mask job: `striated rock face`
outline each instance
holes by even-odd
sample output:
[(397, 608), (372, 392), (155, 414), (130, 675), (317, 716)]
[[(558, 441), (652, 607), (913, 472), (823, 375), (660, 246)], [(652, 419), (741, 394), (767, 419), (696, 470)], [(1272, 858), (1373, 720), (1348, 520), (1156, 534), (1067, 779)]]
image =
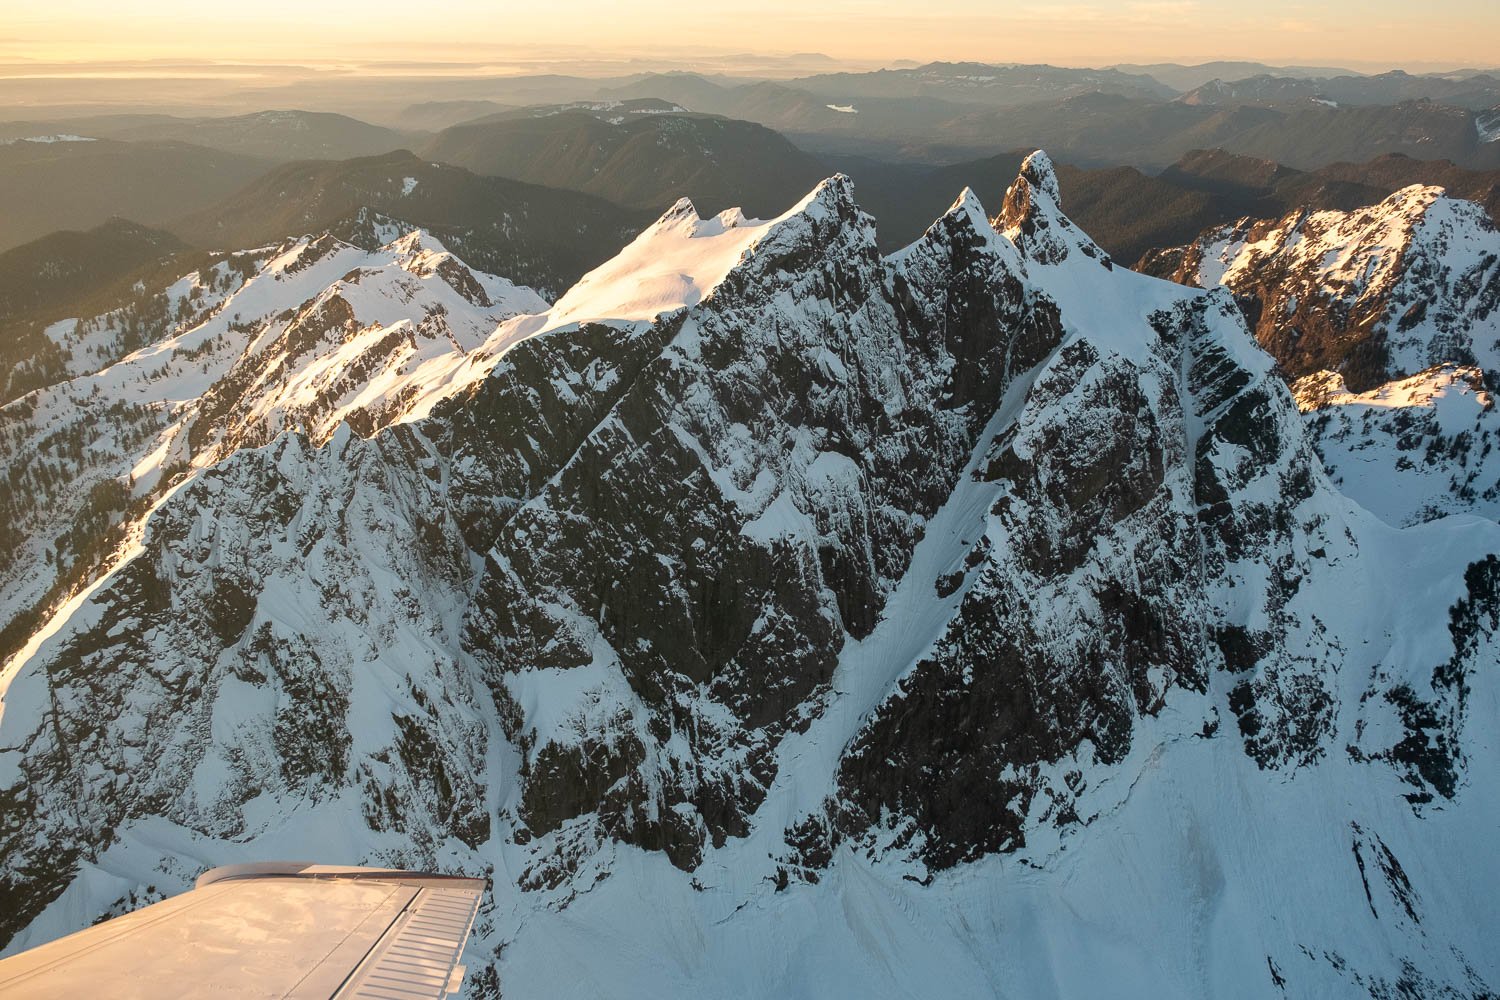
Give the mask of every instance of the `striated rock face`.
[(1062, 337), (1055, 306), (1030, 299), (1017, 278), (1018, 263), (968, 196), (894, 264), (878, 259), (871, 222), (854, 206), (848, 181), (837, 177), (816, 191), (799, 213), (773, 226), (705, 304), (659, 331), (661, 349), (564, 467), (512, 517), (491, 551), (468, 625), (468, 644), (506, 676), (505, 687), (523, 706), (533, 700), (542, 670), (575, 670), (590, 678), (573, 706), (549, 695), (545, 716), (570, 720), (601, 712), (610, 722), (593, 733), (536, 725), (525, 715), (513, 736), (523, 748), (523, 820), (534, 835), (599, 809), (598, 789), (615, 788), (599, 821), (612, 836), (663, 849), (684, 867), (696, 866), (705, 845), (743, 834), (777, 768), (772, 753), (784, 733), (804, 725), (827, 690), (845, 636), (868, 636), (930, 518), (951, 491), (1004, 388)]
[[(200, 865), (278, 853), (487, 872), (495, 882), (469, 958), (475, 995), (932, 994), (1099, 995), (1184, 996), (1267, 992), (1484, 995), (1497, 980), (1493, 809), (1476, 778), (1494, 767), (1500, 525), (1453, 518), (1399, 531), (1367, 513), (1330, 482), (1293, 397), (1226, 291), (1203, 292), (1117, 268), (1061, 213), (1050, 163), (1032, 155), (993, 225), (969, 191), (912, 246), (883, 258), (846, 177), (831, 178), (778, 220), (702, 219), (682, 204), (548, 310), (505, 320), (463, 364), (413, 371), (389, 420), (286, 423), (294, 433), (233, 445), (256, 394), (225, 390), (198, 406), (214, 459), (158, 504), (112, 572), (58, 616), (11, 666), (0, 727), (0, 876), (13, 903), (0, 920), (12, 948), (34, 943), (191, 879)], [(263, 342), (284, 358), (351, 321), (323, 298)]]

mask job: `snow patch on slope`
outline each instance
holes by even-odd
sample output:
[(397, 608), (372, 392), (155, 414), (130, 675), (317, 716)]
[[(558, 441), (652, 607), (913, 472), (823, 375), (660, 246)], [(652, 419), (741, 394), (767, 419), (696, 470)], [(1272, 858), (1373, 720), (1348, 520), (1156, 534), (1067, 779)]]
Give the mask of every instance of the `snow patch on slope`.
[(1344, 493), (1391, 525), (1409, 525), (1456, 513), (1473, 513), (1500, 521), (1500, 472), (1492, 457), (1500, 443), (1500, 412), (1479, 368), (1444, 364), (1362, 393), (1349, 392), (1339, 374), (1325, 371), (1299, 379), (1292, 388), (1330, 473)]

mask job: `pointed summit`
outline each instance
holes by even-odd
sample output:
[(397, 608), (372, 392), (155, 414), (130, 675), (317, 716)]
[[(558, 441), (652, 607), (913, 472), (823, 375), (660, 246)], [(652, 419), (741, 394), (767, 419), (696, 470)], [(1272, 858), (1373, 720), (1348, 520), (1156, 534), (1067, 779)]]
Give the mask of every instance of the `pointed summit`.
[(681, 197), (654, 223), (651, 229), (658, 229), (671, 227), (677, 224), (687, 223), (696, 224), (700, 219), (699, 214), (689, 197)]
[(971, 187), (966, 186), (944, 215), (958, 215), (987, 224), (987, 216), (984, 207), (977, 194)]
[(845, 214), (852, 210), (858, 210), (854, 197), (854, 187), (852, 179), (847, 174), (837, 173), (816, 184), (813, 190), (783, 216), (785, 218), (800, 214), (810, 214), (819, 215), (824, 213)]
[(1027, 259), (1043, 264), (1056, 264), (1068, 259), (1074, 249), (1112, 268), (1110, 258), (1062, 212), (1060, 190), (1055, 169), (1049, 156), (1043, 150), (1036, 150), (1024, 160), (1017, 178), (1007, 190), (1000, 213), (992, 221), (993, 226), (1011, 240)]
[(1004, 259), (1007, 268), (1019, 274), (1024, 272), (1024, 264), (1012, 244), (997, 232), (977, 194), (966, 186), (947, 210), (930, 225), (918, 239), (888, 258), (890, 262), (904, 268), (921, 268), (936, 260), (947, 259), (961, 247), (974, 251), (980, 249)]
[(1054, 166), (1048, 155), (1042, 150), (1036, 150), (1027, 157), (1020, 168), (1019, 179), (1024, 179), (1034, 188), (1049, 196), (1056, 207), (1061, 208), (1061, 196)]

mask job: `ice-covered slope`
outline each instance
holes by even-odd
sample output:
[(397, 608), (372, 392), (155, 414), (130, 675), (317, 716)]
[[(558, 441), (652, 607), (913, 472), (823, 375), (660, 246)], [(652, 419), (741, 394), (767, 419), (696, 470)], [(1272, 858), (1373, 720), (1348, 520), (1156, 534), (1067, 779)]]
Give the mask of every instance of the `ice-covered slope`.
[[(662, 313), (697, 304), (708, 290), (721, 281), (750, 245), (773, 224), (747, 219), (735, 208), (708, 219), (700, 219), (690, 200), (684, 198), (610, 261), (586, 275), (558, 301), (549, 318), (549, 325), (602, 320), (652, 320)], [(789, 215), (802, 210), (799, 204)]]
[(1279, 220), (1247, 220), (1207, 234), (1181, 252), (1177, 279), (1202, 286), (1223, 285), (1235, 293), (1261, 344), (1280, 361), (1309, 420), (1319, 450), (1346, 492), (1393, 523), (1402, 524), (1462, 510), (1493, 516), (1500, 487), (1500, 465), (1489, 454), (1494, 425), (1492, 393), (1500, 381), (1500, 235), (1479, 205), (1447, 196), (1440, 187), (1411, 186), (1370, 208), (1349, 212), (1295, 212)]
[(181, 884), (202, 865), (272, 855), (460, 868), (495, 880), (468, 957), (470, 992), (485, 996), (1045, 996), (1486, 995), (1500, 979), (1494, 808), (1482, 779), (1494, 769), (1500, 525), (1466, 517), (1397, 530), (1350, 501), (1326, 478), (1291, 395), (1223, 290), (1205, 293), (1117, 268), (1061, 213), (1049, 164), (1030, 158), (992, 226), (968, 192), (913, 245), (885, 259), (845, 177), (832, 179), (737, 250), (727, 269), (687, 267), (681, 304), (654, 319), (596, 316), (511, 340), (484, 377), (372, 437), (285, 435), (210, 467), (159, 506), (139, 548), (18, 670), (0, 719), (0, 859), (15, 949)]

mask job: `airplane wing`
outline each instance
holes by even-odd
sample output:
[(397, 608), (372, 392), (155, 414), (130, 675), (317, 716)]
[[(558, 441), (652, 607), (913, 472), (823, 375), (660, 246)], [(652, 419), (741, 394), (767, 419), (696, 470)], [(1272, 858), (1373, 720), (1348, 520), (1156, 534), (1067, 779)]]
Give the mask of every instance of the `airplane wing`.
[(0, 998), (79, 998), (111, 1000), (181, 997), (313, 1000), (437, 1000), (459, 990), (465, 969), (458, 963), (473, 924), (486, 881), (479, 879), (391, 870), (277, 862), (214, 868), (200, 877), (193, 890), (0, 961)]

